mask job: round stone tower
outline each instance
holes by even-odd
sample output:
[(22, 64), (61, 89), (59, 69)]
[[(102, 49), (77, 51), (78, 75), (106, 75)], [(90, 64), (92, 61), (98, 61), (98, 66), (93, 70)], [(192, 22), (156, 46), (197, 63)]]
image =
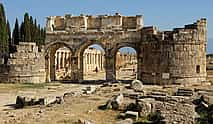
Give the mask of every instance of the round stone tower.
[(205, 18), (199, 20), (193, 24), (187, 25), (183, 28), (177, 28), (172, 31), (165, 31), (163, 32), (157, 31), (155, 27), (147, 27), (142, 29), (142, 43), (141, 48), (143, 55), (142, 79), (145, 83), (164, 84), (192, 84), (201, 83), (206, 80), (206, 52), (207, 36), (206, 38), (207, 32), (206, 28), (207, 22)]

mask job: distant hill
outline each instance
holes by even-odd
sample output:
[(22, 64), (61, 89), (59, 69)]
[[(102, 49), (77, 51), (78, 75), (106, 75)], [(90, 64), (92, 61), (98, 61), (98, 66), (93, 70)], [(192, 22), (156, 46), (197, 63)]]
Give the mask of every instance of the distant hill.
[(207, 44), (207, 54), (213, 53), (213, 38), (209, 38)]

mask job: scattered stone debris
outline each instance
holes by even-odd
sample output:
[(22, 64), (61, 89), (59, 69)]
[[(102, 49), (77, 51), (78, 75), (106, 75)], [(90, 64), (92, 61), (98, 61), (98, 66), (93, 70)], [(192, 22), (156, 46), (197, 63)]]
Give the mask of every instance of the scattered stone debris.
[(139, 92), (136, 92), (132, 93), (123, 93), (124, 97), (128, 97), (132, 99), (136, 99), (141, 97), (144, 96), (144, 93)]
[(140, 113), (139, 114), (139, 116), (141, 111), (142, 111), (143, 106), (141, 106), (141, 103), (140, 105), (137, 99), (135, 103), (131, 103), (127, 106), (125, 111), (132, 111)]
[(64, 96), (57, 96), (56, 99), (56, 103), (59, 104), (63, 104), (64, 102)]
[(61, 97), (57, 96), (56, 97), (54, 96), (41, 97), (29, 96), (17, 96), (16, 99), (16, 103), (15, 108), (23, 108), (27, 106), (42, 105), (49, 106), (47, 105), (56, 104), (62, 104), (64, 101), (63, 96), (59, 96)]
[(202, 95), (200, 99), (202, 99), (200, 100), (207, 104), (209, 105), (213, 104), (213, 96), (208, 95), (204, 94), (206, 95)]
[(33, 97), (31, 97), (27, 96), (29, 97), (23, 96), (17, 96), (16, 99), (16, 103), (15, 108), (22, 108), (26, 106), (41, 105), (45, 103), (43, 100), (44, 99), (40, 99)]
[(133, 80), (131, 84), (131, 88), (135, 90), (136, 91), (143, 91), (143, 83), (139, 80)]
[(102, 84), (101, 87), (112, 87), (112, 83), (110, 82), (106, 82)]
[(161, 91), (153, 91), (149, 94), (151, 95), (164, 96), (168, 96), (168, 93)]
[(127, 118), (127, 119), (119, 121), (118, 121), (114, 124), (133, 124), (133, 120), (131, 118)]
[(130, 118), (134, 120), (135, 121), (139, 120), (138, 119), (138, 115), (139, 117), (138, 112), (132, 111), (126, 111), (125, 114), (125, 118)]
[(83, 95), (82, 94), (82, 92), (76, 92), (70, 91), (72, 92), (65, 92), (63, 98), (70, 97), (75, 97)]
[(95, 86), (87, 86), (86, 88), (82, 89), (84, 94), (91, 94), (95, 92), (96, 92), (97, 87)]
[(91, 120), (87, 120), (79, 119), (77, 123), (78, 124), (95, 124), (95, 122)]
[(141, 116), (147, 116), (149, 113), (154, 112), (154, 108), (153, 107), (154, 105), (153, 104), (155, 100), (156, 99), (150, 98), (146, 98), (142, 99), (138, 99), (138, 103), (141, 107), (142, 105), (142, 108), (139, 114)]
[(104, 105), (99, 107), (101, 109), (111, 109), (116, 110), (122, 105), (124, 97), (123, 94), (121, 94), (114, 96), (114, 97), (107, 101), (108, 102)]
[(179, 88), (176, 93), (177, 96), (192, 96), (193, 94), (193, 90), (185, 88)]

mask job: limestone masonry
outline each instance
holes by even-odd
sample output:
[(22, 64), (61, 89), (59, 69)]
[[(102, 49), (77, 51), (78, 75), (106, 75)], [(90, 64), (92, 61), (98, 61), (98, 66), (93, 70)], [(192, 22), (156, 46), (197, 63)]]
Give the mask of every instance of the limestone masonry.
[(42, 83), (46, 81), (45, 62), (44, 53), (42, 52), (38, 52), (38, 45), (37, 47), (35, 43), (28, 43), (20, 42), (18, 46), (17, 44), (17, 52), (11, 54), (7, 64), (1, 64), (0, 67), (0, 82), (23, 83)]
[[(33, 71), (39, 72), (39, 69), (45, 69), (46, 74), (41, 71), (40, 75), (46, 76), (46, 82), (53, 81), (56, 79), (55, 54), (59, 48), (66, 47), (71, 51), (69, 60), (71, 69), (70, 76), (70, 80), (79, 81), (83, 80), (83, 53), (87, 47), (93, 44), (99, 44), (104, 50), (105, 55), (104, 62), (106, 74), (106, 80), (116, 80), (116, 52), (122, 47), (131, 47), (135, 49), (137, 53), (137, 79), (141, 80), (145, 83), (158, 84), (187, 84), (200, 83), (206, 81), (206, 55), (207, 33), (207, 27), (206, 29), (207, 22), (205, 18), (198, 20), (192, 24), (186, 25), (182, 28), (176, 28), (171, 31), (159, 31), (155, 26), (144, 27), (143, 20), (143, 16), (139, 15), (133, 16), (121, 16), (118, 12), (114, 15), (104, 15), (94, 16), (86, 15), (74, 16), (70, 15), (60, 16), (51, 16), (47, 18), (46, 29), (46, 38), (44, 54), (45, 58), (45, 68), (32, 68), (22, 72), (30, 75)], [(18, 49), (18, 53), (14, 53), (14, 57), (19, 58), (28, 56), (28, 54), (20, 54)], [(0, 66), (10, 66), (10, 58), (9, 60), (9, 64)], [(35, 65), (40, 64), (40, 66), (44, 66), (40, 63), (35, 63)], [(10, 70), (8, 75), (13, 72)], [(27, 62), (24, 58), (23, 61)], [(43, 61), (43, 59), (38, 60)]]

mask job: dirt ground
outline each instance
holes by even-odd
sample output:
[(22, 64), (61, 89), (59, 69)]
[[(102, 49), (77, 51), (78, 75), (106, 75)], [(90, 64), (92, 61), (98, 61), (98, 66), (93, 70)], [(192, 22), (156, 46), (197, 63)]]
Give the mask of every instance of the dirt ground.
[[(60, 95), (60, 93), (68, 91), (79, 92), (86, 85), (70, 84), (62, 84), (56, 83), (58, 84), (48, 84), (48, 85), (36, 88), (30, 88), (30, 86), (18, 85), (16, 87), (11, 84), (1, 84), (1, 92), (0, 97), (1, 95), (1, 101), (0, 106), (1, 104), (0, 119), (0, 124), (72, 124), (76, 122), (80, 119), (87, 120), (91, 120), (95, 122), (100, 122), (104, 124), (114, 123), (116, 115), (118, 114), (118, 112), (109, 110), (110, 111), (103, 111), (98, 109), (98, 107), (106, 102), (113, 94), (109, 91), (105, 90), (110, 94), (100, 94), (98, 93), (90, 95), (86, 95), (66, 96), (64, 104), (55, 104), (49, 107), (39, 106), (32, 107), (28, 107), (23, 109), (13, 109), (11, 105), (15, 103), (16, 96), (22, 94), (26, 94), (30, 93), (34, 95), (36, 94), (39, 95)], [(61, 89), (56, 91), (52, 89)], [(5, 93), (8, 92), (10, 93)]]
[[(74, 124), (80, 120), (86, 120), (91, 121), (96, 123), (94, 124), (114, 124), (118, 120), (117, 117), (121, 111), (105, 110), (101, 110), (97, 108), (101, 105), (104, 105), (108, 99), (112, 98), (112, 96), (121, 93), (131, 93), (135, 92), (131, 89), (124, 88), (130, 84), (116, 84), (112, 87), (104, 87), (100, 88), (93, 94), (88, 95), (81, 93), (83, 88), (87, 87), (89, 85), (81, 84), (65, 84), (57, 82), (53, 83), (39, 84), (0, 84), (0, 124)], [(64, 98), (65, 102), (62, 104), (55, 104), (48, 107), (46, 106), (38, 106), (28, 107), (21, 109), (14, 109), (13, 106), (16, 100), (16, 96), (21, 95), (47, 96), (60, 96), (67, 92), (75, 92), (75, 95), (69, 95)], [(179, 86), (170, 86), (166, 87), (160, 86), (155, 86), (145, 85), (144, 88), (146, 91), (157, 90), (164, 90), (171, 94), (175, 92)], [(198, 86), (201, 88), (212, 89), (213, 86)], [(210, 79), (213, 74), (213, 70), (212, 72), (208, 72)], [(100, 87), (100, 85), (96, 84), (95, 87)], [(190, 88), (199, 88), (197, 86)]]
[[(118, 116), (121, 111), (120, 110), (116, 111), (110, 110), (101, 110), (97, 108), (102, 105), (103, 105), (111, 98), (115, 95), (122, 93), (136, 93), (132, 89), (124, 88), (130, 85), (128, 84), (120, 84), (116, 83), (111, 87), (106, 87), (98, 88), (94, 94), (83, 94), (79, 95), (82, 89), (89, 85), (77, 84), (68, 84), (56, 83), (52, 83), (43, 85), (39, 84), (35, 85), (27, 84), (0, 84), (0, 91), (1, 91), (0, 95), (1, 101), (0, 106), (0, 124), (74, 124), (80, 120), (85, 120), (95, 122), (95, 124), (113, 124), (118, 120)], [(55, 104), (48, 107), (42, 106), (38, 106), (28, 107), (21, 109), (14, 109), (13, 106), (17, 95), (33, 95), (42, 96), (49, 95), (47, 96), (56, 95), (61, 95), (66, 92), (71, 92), (69, 91), (77, 93), (73, 96), (69, 96), (69, 95), (64, 98), (65, 102), (62, 104)], [(162, 86), (143, 86), (148, 91), (152, 89), (162, 89)], [(135, 102), (125, 97), (125, 101), (129, 100), (129, 102)], [(100, 87), (100, 85), (95, 85), (96, 87)]]

